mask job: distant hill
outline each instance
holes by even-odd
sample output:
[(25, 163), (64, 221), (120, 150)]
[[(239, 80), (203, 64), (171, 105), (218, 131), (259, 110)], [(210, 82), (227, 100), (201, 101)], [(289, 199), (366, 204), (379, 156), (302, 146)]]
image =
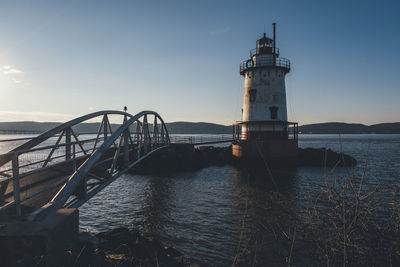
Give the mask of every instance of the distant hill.
[(382, 134), (400, 134), (400, 122), (394, 123), (384, 123), (371, 125), (369, 126), (361, 124), (354, 124), (335, 122), (328, 122), (330, 123), (325, 123), (311, 124), (299, 126), (299, 132), (303, 133), (324, 134), (369, 134), (373, 133)]
[[(356, 124), (336, 122), (325, 123), (311, 124), (299, 126), (299, 132), (302, 133), (325, 134), (369, 134), (373, 133), (382, 134), (400, 134), (400, 122), (394, 123), (385, 123), (370, 125)], [(174, 134), (228, 134), (232, 133), (232, 126), (227, 126), (218, 124), (201, 122), (173, 122), (169, 123), (166, 123), (169, 133)], [(6, 131), (26, 131), (40, 133), (53, 128), (61, 124), (56, 122), (35, 122), (28, 121), (24, 122), (0, 122), (0, 133)], [(96, 133), (101, 123), (83, 123), (74, 128), (75, 133)], [(118, 125), (113, 124), (111, 128), (116, 129)]]
[(0, 122), (0, 131), (25, 131), (38, 132), (42, 132), (60, 125), (60, 123), (54, 122), (39, 122), (27, 121), (23, 121), (21, 122)]
[[(200, 122), (199, 123), (189, 122), (173, 122), (169, 123), (166, 123), (167, 128), (169, 133), (174, 134), (228, 134), (232, 133), (232, 127), (217, 124)], [(6, 131), (29, 132), (40, 133), (51, 129), (61, 124), (56, 122), (38, 122), (27, 121), (23, 122), (0, 122), (0, 133)], [(100, 123), (83, 123), (73, 128), (76, 133), (93, 133), (97, 132), (100, 125)], [(118, 125), (112, 123), (112, 130), (116, 129)]]

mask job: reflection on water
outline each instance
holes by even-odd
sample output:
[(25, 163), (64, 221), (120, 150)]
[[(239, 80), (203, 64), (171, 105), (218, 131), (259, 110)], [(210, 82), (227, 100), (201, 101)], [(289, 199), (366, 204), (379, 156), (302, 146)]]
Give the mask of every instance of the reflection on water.
[(172, 222), (169, 219), (172, 206), (171, 202), (173, 198), (172, 190), (174, 185), (174, 180), (155, 176), (157, 177), (151, 177), (148, 182), (148, 189), (144, 196), (142, 210), (137, 214), (143, 216), (143, 220), (141, 222), (141, 228), (144, 232), (153, 233), (162, 233), (165, 226)]
[[(285, 214), (278, 207), (288, 204), (288, 199), (292, 199), (294, 187), (292, 185), (297, 172), (281, 172), (273, 174), (278, 186), (278, 192), (267, 172), (251, 172), (240, 170), (230, 166), (223, 167), (211, 167), (195, 172), (178, 173), (153, 176), (138, 176), (126, 175), (106, 189), (81, 208), (81, 227), (93, 231), (99, 231), (123, 225), (131, 226), (160, 237), (164, 242), (175, 246), (187, 255), (210, 263), (231, 264), (237, 256), (239, 262), (254, 257), (254, 252), (275, 253), (270, 243), (272, 237), (269, 227), (276, 227), (276, 219), (284, 226)], [(243, 247), (257, 244), (257, 250)], [(253, 254), (246, 252), (251, 250)]]
[(237, 246), (235, 250), (234, 258), (235, 262), (239, 263), (243, 262), (247, 265), (255, 262), (273, 265), (285, 264), (286, 255), (284, 250), (287, 240), (282, 240), (282, 232), (290, 233), (291, 227), (291, 217), (295, 212), (296, 200), (293, 196), (293, 182), (296, 176), (296, 171), (276, 171), (272, 173), (272, 177), (266, 172), (257, 171), (257, 172), (242, 171), (235, 169), (237, 181), (235, 185), (240, 188), (241, 196), (244, 202), (242, 222)]

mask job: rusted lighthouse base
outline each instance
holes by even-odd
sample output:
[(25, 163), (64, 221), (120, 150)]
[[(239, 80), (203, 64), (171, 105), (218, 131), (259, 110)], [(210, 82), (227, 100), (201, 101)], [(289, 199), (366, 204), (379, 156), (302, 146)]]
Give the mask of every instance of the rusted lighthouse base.
[(245, 167), (256, 167), (277, 169), (288, 168), (295, 168), (296, 166), (297, 151), (298, 145), (297, 140), (281, 140), (277, 139), (275, 140), (236, 140), (232, 145), (232, 154), (239, 164)]
[(256, 121), (254, 122), (241, 122), (234, 125), (234, 140), (232, 144), (232, 154), (238, 163), (245, 167), (256, 167), (258, 166), (270, 168), (295, 168), (296, 164), (298, 149), (298, 130), (297, 123), (284, 121)]

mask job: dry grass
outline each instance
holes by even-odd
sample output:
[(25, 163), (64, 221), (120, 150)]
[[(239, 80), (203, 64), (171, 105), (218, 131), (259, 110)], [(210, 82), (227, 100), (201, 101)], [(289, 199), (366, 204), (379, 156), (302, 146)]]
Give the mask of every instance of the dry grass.
[[(336, 167), (326, 171), (321, 183), (311, 185), (313, 194), (300, 201), (288, 198), (278, 191), (270, 192), (270, 199), (265, 208), (265, 218), (262, 223), (261, 227), (264, 233), (245, 228), (255, 227), (249, 224), (244, 224), (247, 213), (247, 198), (245, 213), (237, 253), (232, 266), (283, 266), (400, 266), (400, 218), (399, 185), (375, 184), (366, 183), (366, 175), (368, 152), (360, 177), (355, 177), (351, 171), (347, 172), (347, 177), (341, 178), (333, 176)], [(250, 234), (244, 235), (245, 230)]]
[[(301, 228), (302, 240), (308, 247), (313, 248), (313, 255), (321, 265), (330, 266), (394, 266), (393, 262), (399, 263), (400, 256), (398, 240), (400, 239), (399, 230), (400, 220), (398, 204), (392, 205), (381, 198), (383, 192), (381, 186), (355, 186), (353, 179), (345, 179), (339, 182), (336, 180), (331, 184), (320, 186), (320, 192), (313, 206), (304, 210), (305, 216), (297, 221)], [(366, 190), (362, 187), (371, 187)]]
[(313, 255), (319, 261), (320, 265), (329, 266), (395, 266), (400, 265), (400, 207), (398, 196), (391, 197), (393, 192), (400, 191), (398, 186), (382, 184), (366, 184), (365, 179), (368, 162), (369, 145), (361, 177), (356, 177), (348, 172), (346, 178), (339, 179), (331, 176), (336, 167), (335, 165), (324, 178), (324, 183), (314, 185), (318, 190), (318, 194), (313, 200), (313, 205), (302, 209), (305, 215), (297, 219), (297, 225), (301, 226), (302, 242), (315, 249)]

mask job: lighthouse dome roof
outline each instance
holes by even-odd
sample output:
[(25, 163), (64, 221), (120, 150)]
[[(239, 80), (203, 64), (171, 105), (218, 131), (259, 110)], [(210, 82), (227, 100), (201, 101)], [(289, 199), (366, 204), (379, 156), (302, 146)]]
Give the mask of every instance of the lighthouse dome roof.
[(257, 47), (261, 47), (268, 46), (271, 44), (272, 44), (273, 40), (267, 37), (266, 38), (266, 34), (264, 32), (263, 37), (258, 40), (257, 41)]

